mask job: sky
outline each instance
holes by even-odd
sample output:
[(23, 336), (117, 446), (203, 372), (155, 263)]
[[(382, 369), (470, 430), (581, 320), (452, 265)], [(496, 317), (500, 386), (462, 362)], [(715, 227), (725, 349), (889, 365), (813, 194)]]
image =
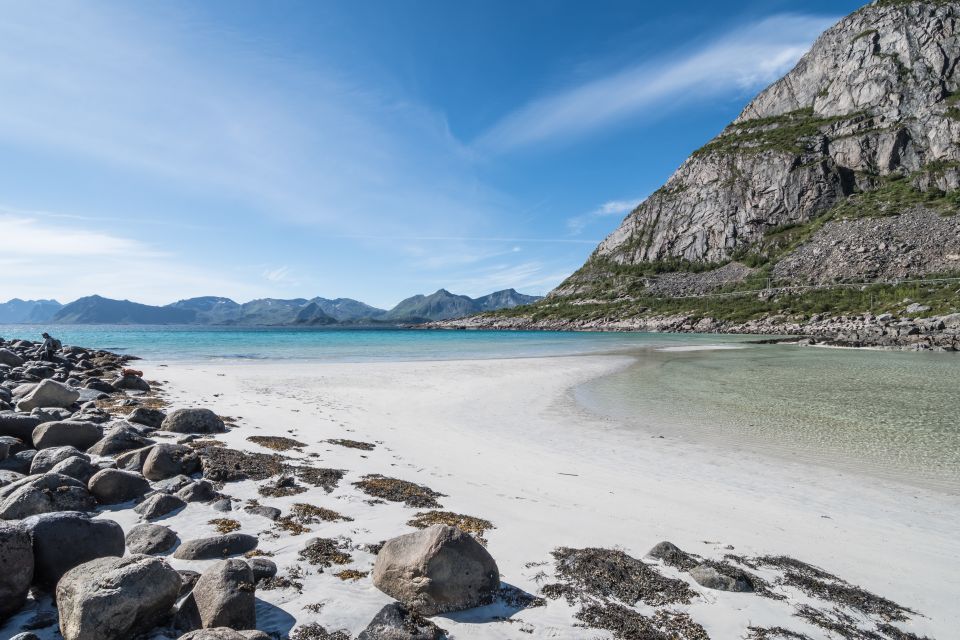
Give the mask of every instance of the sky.
[(635, 205), (659, 187), (690, 153), (722, 130), (758, 91), (790, 69), (823, 30), (863, 3), (840, 0), (776, 0), (640, 2), (636, 0), (405, 0), (247, 1), (0, 0), (0, 300), (53, 298), (66, 302), (91, 293), (160, 305), (199, 295), (223, 295), (241, 302), (260, 297), (351, 297), (385, 308), (410, 295), (444, 289), (474, 297), (509, 287), (531, 294), (544, 294), (577, 268)]

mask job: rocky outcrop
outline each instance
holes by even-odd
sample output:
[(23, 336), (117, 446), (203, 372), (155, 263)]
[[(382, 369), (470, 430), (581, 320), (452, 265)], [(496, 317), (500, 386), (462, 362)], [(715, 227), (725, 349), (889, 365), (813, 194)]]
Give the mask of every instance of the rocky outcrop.
[(28, 531), (18, 523), (0, 522), (0, 622), (18, 610), (25, 603), (34, 572), (34, 560), (31, 538)]

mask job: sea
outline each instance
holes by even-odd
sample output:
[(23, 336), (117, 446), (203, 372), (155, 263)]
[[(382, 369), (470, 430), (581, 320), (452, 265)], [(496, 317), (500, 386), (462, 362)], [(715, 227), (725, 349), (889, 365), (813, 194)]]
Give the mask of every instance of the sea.
[(755, 336), (687, 334), (505, 331), (437, 331), (402, 329), (351, 329), (140, 326), (62, 326), (0, 325), (0, 337), (36, 339), (46, 330), (64, 342), (165, 362), (290, 360), (324, 362), (383, 362), (610, 355), (630, 355), (633, 365), (584, 383), (571, 392), (579, 407), (638, 432), (638, 447), (651, 433), (850, 470), (960, 493), (960, 354), (841, 349), (758, 343)]

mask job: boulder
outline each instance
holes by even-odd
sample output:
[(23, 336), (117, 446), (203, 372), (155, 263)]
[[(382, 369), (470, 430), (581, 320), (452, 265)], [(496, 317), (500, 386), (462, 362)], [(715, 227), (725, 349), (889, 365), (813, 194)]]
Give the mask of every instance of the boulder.
[(95, 501), (82, 483), (72, 478), (58, 474), (49, 473), (44, 475), (26, 477), (21, 480), (0, 488), (0, 520), (22, 519), (34, 515), (62, 511), (88, 511), (95, 508)]
[(29, 474), (30, 472), (32, 461), (37, 453), (37, 450), (29, 449), (10, 456), (4, 460), (0, 461), (0, 470), (11, 471), (22, 474)]
[(118, 468), (127, 470), (140, 472), (152, 446), (153, 445), (125, 452), (116, 456), (116, 461)]
[(499, 587), (499, 573), (496, 563), (484, 547), (468, 534), (455, 527), (437, 524), (419, 531), (394, 538), (386, 542), (377, 557), (373, 571), (373, 583), (377, 588), (423, 616), (472, 608), (491, 603)]
[(190, 477), (183, 475), (178, 475), (173, 477), (151, 483), (155, 491), (165, 493), (175, 494), (185, 487), (195, 482)]
[(215, 563), (203, 572), (191, 592), (180, 606), (177, 615), (177, 627), (187, 629), (225, 627), (233, 629), (250, 629), (256, 627), (256, 618), (253, 574), (248, 564), (241, 559), (230, 559)]
[(56, 473), (73, 478), (87, 485), (94, 474), (98, 472), (99, 468), (91, 463), (83, 457), (79, 456), (72, 456), (56, 464), (51, 470), (52, 473)]
[(88, 484), (88, 489), (100, 504), (111, 505), (138, 499), (151, 490), (149, 482), (139, 473), (115, 469), (104, 469), (93, 475)]
[(152, 520), (162, 517), (186, 506), (186, 502), (173, 495), (162, 493), (157, 493), (148, 497), (141, 503), (135, 507), (134, 511), (142, 516), (145, 520)]
[(12, 367), (17, 367), (24, 364), (24, 360), (20, 356), (6, 348), (0, 348), (0, 364), (6, 365)]
[(61, 446), (48, 448), (38, 452), (33, 456), (30, 467), (30, 474), (39, 474), (46, 473), (52, 470), (54, 466), (67, 459), (73, 457), (79, 457), (85, 460), (89, 461), (89, 456), (72, 446)]
[(281, 513), (280, 509), (262, 505), (244, 506), (244, 511), (251, 514), (261, 516), (275, 521), (280, 517)]
[(358, 635), (357, 640), (442, 640), (447, 637), (445, 631), (421, 615), (408, 609), (399, 602), (394, 602), (383, 607), (364, 630)]
[(103, 437), (102, 426), (92, 422), (66, 421), (53, 421), (39, 424), (34, 430), (32, 436), (35, 447), (41, 449), (64, 446), (72, 446), (80, 450), (85, 450)]
[(178, 539), (176, 533), (167, 527), (155, 524), (141, 524), (132, 528), (127, 534), (125, 539), (127, 548), (132, 554), (161, 554), (171, 549), (176, 543)]
[(160, 410), (146, 407), (137, 407), (128, 415), (127, 420), (130, 422), (137, 423), (155, 429), (159, 429), (163, 421), (166, 417), (166, 413)]
[(150, 480), (157, 481), (180, 475), (190, 475), (200, 470), (200, 460), (196, 453), (190, 446), (162, 443), (154, 446), (147, 456), (143, 468), (143, 475)]
[(34, 582), (43, 588), (52, 589), (66, 572), (77, 566), (95, 559), (110, 556), (121, 557), (125, 550), (123, 529), (115, 521), (100, 518), (91, 519), (87, 514), (67, 511), (34, 516), (25, 520), (23, 526), (31, 535), (36, 568)]
[(30, 415), (38, 419), (40, 423), (62, 421), (71, 419), (73, 413), (70, 409), (62, 408), (38, 408), (33, 409), (30, 413)]
[(271, 640), (271, 636), (257, 630), (250, 630), (238, 631), (225, 627), (216, 627), (218, 628), (202, 629), (189, 632), (179, 637), (177, 640)]
[(0, 435), (7, 436), (13, 436), (28, 444), (32, 443), (32, 433), (36, 426), (40, 424), (40, 420), (33, 416), (26, 414), (8, 411), (6, 412), (0, 412)]
[(177, 598), (181, 582), (179, 574), (162, 559), (143, 555), (134, 555), (123, 558), (100, 558), (81, 565), (66, 573), (57, 585), (56, 593), (61, 633), (65, 640), (126, 640), (152, 629), (168, 617)]
[(20, 439), (13, 436), (8, 436), (0, 435), (0, 448), (5, 446), (8, 456), (24, 451), (30, 448)]
[(116, 389), (123, 390), (148, 392), (152, 389), (149, 384), (139, 376), (131, 375), (127, 375), (125, 376), (119, 376), (109, 383)]
[(203, 434), (222, 433), (226, 431), (223, 421), (211, 410), (203, 408), (182, 408), (169, 413), (161, 425), (161, 430), (179, 433), (194, 433)]
[(100, 439), (91, 445), (87, 450), (91, 455), (106, 456), (112, 456), (129, 451), (147, 447), (153, 444), (153, 440), (144, 436), (138, 429), (126, 422), (118, 422), (110, 426)]
[(180, 574), (182, 583), (180, 591), (180, 597), (184, 596), (192, 590), (200, 576), (199, 572), (188, 570), (181, 570), (183, 569), (177, 571)]
[(0, 522), (0, 622), (19, 610), (26, 600), (34, 572), (34, 559), (31, 539), (28, 531), (18, 523)]
[(117, 389), (109, 383), (98, 378), (91, 378), (85, 383), (84, 387), (88, 389), (103, 393), (109, 394), (115, 392)]
[(219, 497), (220, 495), (209, 481), (205, 480), (192, 482), (177, 491), (177, 496), (187, 502), (209, 502)]
[(24, 474), (12, 471), (6, 470), (0, 470), (0, 487), (3, 487), (18, 481), (24, 478), (26, 476)]
[(246, 560), (252, 571), (254, 583), (258, 583), (263, 580), (276, 576), (278, 569), (277, 565), (270, 559), (263, 557), (256, 557)]
[(232, 511), (232, 501), (228, 498), (222, 498), (214, 502), (211, 506), (215, 510), (221, 512), (227, 512)]
[(190, 540), (183, 543), (174, 553), (175, 558), (185, 560), (217, 559), (245, 553), (256, 548), (258, 544), (258, 539), (252, 535), (237, 533), (231, 533), (223, 535)]
[(706, 564), (700, 564), (689, 571), (690, 575), (698, 584), (711, 589), (736, 592), (753, 592), (753, 587), (746, 575), (741, 572), (737, 571), (731, 576), (726, 573), (722, 573), (716, 568)]
[(35, 408), (42, 407), (68, 407), (79, 399), (79, 392), (67, 385), (46, 378), (38, 384), (31, 392), (18, 402), (16, 406), (19, 411), (30, 411)]

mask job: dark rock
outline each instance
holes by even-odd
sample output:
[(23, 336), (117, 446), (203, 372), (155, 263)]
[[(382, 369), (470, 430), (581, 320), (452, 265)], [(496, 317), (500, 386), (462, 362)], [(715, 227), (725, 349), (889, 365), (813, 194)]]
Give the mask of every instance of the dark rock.
[(228, 512), (232, 510), (232, 504), (230, 498), (223, 498), (216, 501), (211, 505), (214, 510), (221, 512)]
[(24, 365), (24, 360), (20, 356), (6, 348), (0, 348), (0, 364), (6, 365), (12, 367), (18, 367)]
[(160, 410), (144, 407), (138, 407), (131, 412), (127, 418), (128, 421), (144, 425), (154, 429), (159, 429), (163, 421), (166, 417), (166, 413)]
[(141, 432), (132, 425), (126, 422), (118, 422), (112, 424), (99, 440), (91, 445), (87, 450), (91, 455), (106, 456), (114, 456), (129, 451), (147, 447), (154, 444), (153, 440), (144, 436)]
[(24, 474), (29, 474), (33, 459), (37, 452), (37, 450), (29, 449), (10, 456), (4, 460), (0, 461), (0, 470), (9, 471)]
[(84, 384), (85, 388), (108, 394), (115, 392), (117, 389), (109, 383), (98, 378), (91, 378)]
[(146, 520), (153, 520), (169, 514), (186, 506), (186, 502), (173, 495), (162, 493), (157, 493), (148, 497), (140, 504), (136, 506), (134, 510)]
[(118, 390), (123, 390), (149, 392), (151, 388), (149, 384), (139, 376), (120, 376), (109, 383)]
[(140, 472), (152, 446), (152, 445), (129, 451), (127, 451), (116, 456), (117, 467), (125, 470)]
[(34, 572), (34, 559), (31, 539), (28, 531), (18, 523), (0, 522), (0, 622), (19, 610), (26, 600)]
[(7, 455), (14, 455), (22, 451), (32, 448), (28, 446), (20, 439), (13, 436), (0, 436), (0, 447), (6, 446)]
[(30, 474), (39, 474), (46, 473), (52, 470), (54, 466), (69, 458), (76, 457), (89, 461), (89, 456), (72, 446), (61, 446), (59, 447), (53, 447), (38, 451), (32, 459), (30, 469)]
[(253, 574), (254, 583), (258, 583), (263, 580), (276, 576), (278, 569), (277, 565), (270, 559), (262, 557), (256, 557), (246, 560)]
[(21, 480), (0, 488), (0, 520), (22, 519), (34, 515), (62, 511), (89, 511), (95, 507), (95, 501), (83, 484), (71, 477), (49, 473), (41, 476), (28, 476)]
[(179, 475), (190, 475), (200, 470), (200, 461), (194, 450), (190, 446), (162, 443), (153, 447), (144, 462), (143, 471), (144, 476), (151, 480), (156, 481)]
[(167, 527), (155, 524), (142, 524), (134, 527), (128, 532), (125, 539), (127, 548), (131, 554), (161, 554), (170, 550), (176, 543), (178, 539), (177, 534)]
[(3, 487), (23, 479), (25, 476), (24, 474), (12, 471), (6, 470), (0, 470), (0, 487)]
[(258, 544), (258, 539), (252, 535), (236, 533), (185, 541), (174, 553), (175, 558), (185, 560), (217, 559), (245, 553), (256, 548)]
[(238, 559), (230, 559), (216, 563), (203, 572), (191, 592), (181, 605), (177, 613), (177, 627), (187, 629), (225, 627), (233, 629), (250, 629), (256, 627), (256, 620), (253, 572), (247, 563)]
[(88, 484), (90, 479), (99, 471), (99, 467), (92, 464), (84, 457), (76, 456), (72, 456), (58, 463), (51, 469), (51, 473), (55, 473), (67, 476), (75, 479), (86, 485)]
[(411, 611), (397, 601), (383, 607), (364, 630), (359, 635), (356, 640), (442, 640), (447, 637), (445, 631), (421, 615)]
[(211, 483), (205, 480), (200, 480), (189, 484), (178, 490), (176, 495), (180, 498), (187, 502), (209, 502), (219, 497), (219, 494)]
[(199, 572), (188, 570), (177, 570), (181, 578), (182, 584), (179, 595), (181, 598), (192, 590), (200, 576)]
[(143, 555), (133, 555), (123, 558), (100, 558), (81, 565), (66, 573), (57, 585), (56, 591), (61, 633), (65, 640), (124, 640), (135, 637), (152, 629), (167, 618), (177, 598), (181, 584), (180, 575), (162, 559)]
[(34, 516), (25, 520), (23, 525), (31, 534), (36, 567), (34, 582), (43, 588), (52, 589), (67, 570), (94, 559), (109, 556), (122, 556), (125, 550), (123, 529), (116, 522), (102, 518), (91, 519), (87, 514), (67, 511)]
[(175, 494), (183, 488), (195, 482), (190, 477), (183, 475), (180, 475), (151, 483), (155, 491), (164, 493)]
[(11, 412), (0, 412), (0, 435), (15, 437), (28, 444), (32, 443), (32, 434), (35, 427), (40, 424), (40, 420), (33, 416), (27, 414)]
[(690, 575), (698, 584), (711, 589), (736, 592), (752, 592), (753, 588), (748, 579), (743, 574), (735, 575), (728, 575), (707, 564), (702, 564), (693, 568), (689, 571)]
[(162, 430), (179, 433), (198, 433), (203, 434), (222, 433), (226, 431), (223, 421), (209, 409), (201, 408), (186, 408), (173, 411), (163, 421), (161, 425)]
[(92, 422), (55, 421), (40, 424), (34, 430), (32, 436), (35, 447), (40, 450), (54, 447), (71, 446), (84, 451), (103, 437), (102, 426)]
[(149, 482), (139, 473), (115, 469), (103, 469), (95, 474), (88, 483), (88, 489), (100, 504), (111, 505), (138, 499), (151, 490)]
[(261, 516), (275, 521), (280, 517), (281, 513), (280, 509), (273, 507), (258, 505), (253, 506), (247, 506), (243, 509), (248, 513)]

